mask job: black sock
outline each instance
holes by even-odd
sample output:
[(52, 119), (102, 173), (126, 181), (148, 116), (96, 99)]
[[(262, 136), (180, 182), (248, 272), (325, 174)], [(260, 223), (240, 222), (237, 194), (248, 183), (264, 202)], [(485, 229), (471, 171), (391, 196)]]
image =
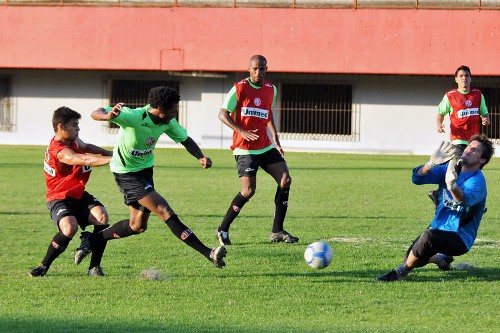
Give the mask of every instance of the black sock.
[(285, 189), (278, 186), (275, 197), (275, 213), (273, 227), (272, 232), (278, 232), (283, 231), (283, 226), (287, 211), (288, 205), (289, 192), (289, 188)]
[[(100, 265), (105, 248), (106, 248), (107, 240), (103, 239), (102, 240), (96, 241), (92, 244), (91, 245), (92, 249), (92, 253), (90, 263), (90, 267), (100, 266)], [(95, 235), (101, 232), (110, 226), (108, 225), (95, 225), (94, 227), (93, 234)]]
[(47, 250), (46, 255), (42, 261), (42, 265), (48, 268), (52, 263), (59, 255), (65, 251), (71, 240), (72, 239), (67, 237), (61, 232), (57, 232), (59, 233), (55, 234)]
[(176, 214), (174, 214), (165, 222), (175, 236), (182, 240), (186, 244), (202, 254), (210, 260), (211, 249), (205, 246), (190, 229), (181, 222)]
[(233, 200), (226, 214), (223, 219), (219, 228), (223, 231), (228, 231), (231, 224), (235, 219), (238, 215), (242, 208), (249, 200), (242, 196), (240, 192), (239, 192)]
[(120, 221), (109, 227), (100, 232), (94, 232), (90, 239), (92, 243), (96, 241), (109, 240), (120, 238), (124, 238), (136, 234), (130, 227), (130, 223), (129, 219), (125, 219)]

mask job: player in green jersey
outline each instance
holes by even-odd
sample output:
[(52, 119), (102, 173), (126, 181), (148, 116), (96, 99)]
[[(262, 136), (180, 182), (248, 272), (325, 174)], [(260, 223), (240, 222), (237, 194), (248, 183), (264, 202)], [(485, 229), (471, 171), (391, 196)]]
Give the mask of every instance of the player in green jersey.
[(125, 204), (129, 206), (130, 218), (120, 221), (96, 235), (92, 234), (88, 239), (88, 250), (91, 251), (92, 244), (103, 239), (108, 240), (126, 237), (144, 232), (147, 228), (147, 224), (151, 211), (165, 222), (175, 236), (203, 255), (219, 269), (226, 265), (223, 259), (226, 255), (226, 248), (222, 246), (212, 249), (204, 245), (188, 227), (183, 224), (165, 199), (155, 190), (153, 181), (154, 149), (160, 135), (165, 134), (174, 141), (183, 145), (190, 154), (197, 158), (203, 168), (210, 168), (213, 162), (204, 155), (200, 148), (174, 118), (177, 112), (180, 97), (177, 91), (169, 87), (157, 87), (150, 90), (148, 97), (149, 104), (142, 108), (132, 109), (125, 107), (122, 102), (112, 107), (100, 108), (92, 112), (91, 116), (94, 120), (111, 122), (120, 126), (119, 137), (114, 149), (113, 158), (110, 164), (116, 183), (123, 194)]

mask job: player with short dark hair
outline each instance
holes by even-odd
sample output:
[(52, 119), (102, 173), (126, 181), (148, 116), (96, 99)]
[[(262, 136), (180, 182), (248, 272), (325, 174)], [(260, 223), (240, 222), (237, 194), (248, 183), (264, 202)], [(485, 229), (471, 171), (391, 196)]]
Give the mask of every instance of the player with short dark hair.
[[(78, 135), (80, 130), (79, 125), (80, 114), (67, 107), (61, 107), (53, 112), (52, 123), (55, 134), (50, 143), (45, 154), (44, 166), (46, 185), (46, 196), (47, 206), (54, 222), (59, 231), (53, 238), (43, 259), (39, 266), (29, 271), (29, 275), (35, 277), (45, 275), (52, 263), (60, 254), (64, 252), (80, 226), (83, 230), (89, 225), (94, 225), (94, 234), (108, 227), (108, 215), (103, 205), (95, 198), (85, 190), (85, 186), (89, 179), (93, 166), (102, 166), (110, 163), (112, 152), (88, 143), (83, 142)], [(100, 265), (106, 242), (102, 241), (96, 243), (87, 274), (95, 276), (104, 276)], [(76, 252), (76, 263), (79, 264), (83, 258), (81, 247)], [(87, 231), (84, 235), (91, 235)]]
[[(439, 202), (434, 218), (429, 226), (413, 243), (409, 248), (402, 264), (388, 273), (379, 277), (378, 280), (386, 282), (396, 281), (405, 278), (411, 270), (434, 262), (441, 270), (449, 270), (454, 256), (459, 256), (468, 252), (473, 245), (484, 213), (487, 194), (486, 181), (481, 169), (489, 162), (494, 153), (493, 143), (484, 135), (471, 136), (470, 141), (461, 157), (461, 165), (457, 164), (454, 149), (449, 143), (442, 144), (432, 155), (430, 161), (423, 165), (416, 167), (413, 171), (412, 180), (415, 185), (430, 184), (439, 184), (438, 194)], [(448, 165), (442, 164), (449, 160)]]
[[(229, 92), (219, 113), (219, 119), (226, 125), (233, 130), (233, 144), (231, 145), (237, 165), (239, 178), (241, 183), (241, 190), (233, 199), (228, 210), (216, 232), (217, 237), (221, 245), (231, 245), (228, 232), (231, 224), (238, 215), (241, 209), (255, 193), (256, 187), (256, 174), (260, 167), (274, 178), (278, 185), (275, 196), (275, 208), (274, 221), (270, 237), (272, 242), (298, 243), (299, 238), (292, 235), (283, 229), (284, 222), (288, 206), (289, 193), (292, 180), (288, 168), (273, 119), (272, 107), (277, 97), (277, 88), (271, 83), (264, 80), (267, 70), (267, 59), (261, 55), (255, 55), (250, 58), (248, 69), (250, 76), (236, 83)], [(268, 129), (274, 142), (274, 148), (268, 135)]]
[(112, 107), (100, 108), (91, 114), (92, 118), (99, 121), (108, 121), (120, 126), (118, 142), (115, 144), (113, 156), (110, 166), (118, 186), (124, 197), (124, 202), (129, 208), (130, 218), (116, 223), (107, 229), (96, 235), (92, 235), (89, 239), (91, 250), (96, 242), (102, 239), (107, 240), (132, 236), (146, 231), (149, 217), (152, 212), (162, 219), (175, 235), (185, 243), (203, 255), (217, 267), (222, 268), (225, 264), (223, 259), (226, 255), (226, 250), (223, 245), (213, 249), (206, 247), (187, 226), (183, 224), (165, 199), (155, 190), (153, 178), (154, 149), (161, 134), (166, 134), (174, 141), (183, 145), (189, 153), (197, 159), (203, 168), (209, 168), (213, 165), (209, 157), (205, 157), (198, 145), (187, 134), (186, 130), (180, 126), (175, 117), (180, 99), (178, 92), (170, 87), (154, 87), (148, 94), (148, 105), (135, 109), (126, 108), (122, 102)]

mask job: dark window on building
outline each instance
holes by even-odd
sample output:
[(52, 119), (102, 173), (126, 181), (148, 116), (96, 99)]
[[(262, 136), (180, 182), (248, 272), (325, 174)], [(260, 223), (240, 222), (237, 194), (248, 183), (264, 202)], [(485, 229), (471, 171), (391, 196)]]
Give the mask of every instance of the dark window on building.
[(491, 124), (488, 126), (483, 126), (482, 130), (489, 138), (497, 140), (500, 139), (500, 87), (493, 87), (495, 88), (482, 87), (481, 90), (485, 99), (486, 105), (487, 105)]
[(10, 89), (10, 78), (6, 77), (0, 77), (0, 131), (5, 132), (13, 132), (15, 128), (15, 115), (14, 113)]
[(339, 135), (344, 135), (348, 136), (353, 134), (352, 86), (348, 84), (322, 83), (321, 84), (311, 83), (281, 83), (281, 98), (279, 118), (279, 131), (283, 133), (314, 134)]

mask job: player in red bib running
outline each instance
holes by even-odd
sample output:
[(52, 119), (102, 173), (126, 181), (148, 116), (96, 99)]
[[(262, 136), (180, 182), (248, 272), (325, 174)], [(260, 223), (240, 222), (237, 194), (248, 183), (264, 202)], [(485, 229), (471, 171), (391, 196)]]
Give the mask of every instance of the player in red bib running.
[[(447, 91), (438, 107), (437, 120), (437, 129), (438, 133), (445, 133), (445, 128), (443, 122), (446, 115), (449, 114), (450, 120), (450, 141), (454, 147), (456, 158), (460, 159), (472, 136), (480, 134), (481, 130), (481, 125), (486, 126), (490, 124), (490, 120), (488, 111), (484, 97), (479, 89), (471, 89), (471, 72), (469, 67), (462, 65), (455, 72), (455, 81), (458, 88)], [(436, 208), (438, 205), (438, 195), (436, 191), (430, 191), (428, 195), (433, 202)]]
[[(30, 276), (44, 276), (55, 259), (66, 250), (67, 246), (78, 230), (79, 225), (82, 229), (89, 225), (94, 225), (94, 234), (108, 227), (108, 215), (103, 205), (85, 190), (93, 166), (102, 166), (110, 163), (112, 152), (91, 144), (83, 142), (78, 135), (80, 130), (79, 125), (80, 114), (67, 107), (61, 107), (54, 111), (52, 122), (55, 133), (46, 152), (44, 162), (44, 171), (47, 189), (46, 194), (47, 207), (55, 224), (59, 231), (52, 239), (45, 256), (39, 266), (29, 271)], [(107, 242), (102, 242), (97, 245), (92, 254), (88, 275), (99, 276), (104, 275), (100, 266), (101, 259)], [(84, 256), (91, 252), (81, 246), (77, 251), (75, 263), (79, 264)]]
[[(291, 179), (286, 162), (283, 157), (284, 153), (279, 140), (277, 131), (273, 120), (272, 107), (276, 99), (277, 93), (276, 87), (264, 79), (267, 69), (267, 60), (261, 55), (255, 55), (250, 58), (248, 70), (251, 76), (236, 83), (227, 96), (219, 113), (219, 119), (234, 131), (232, 149), (236, 160), (239, 177), (242, 186), (240, 191), (233, 200), (222, 222), (216, 231), (216, 235), (221, 245), (231, 245), (228, 232), (231, 224), (237, 216), (244, 205), (255, 194), (256, 186), (256, 174), (260, 167), (274, 178), (278, 185), (275, 197), (275, 211), (273, 227), (270, 236), (272, 242), (298, 243), (299, 238), (291, 235), (283, 229), (284, 220), (286, 216)], [(274, 144), (274, 148), (266, 131), (269, 130)]]

